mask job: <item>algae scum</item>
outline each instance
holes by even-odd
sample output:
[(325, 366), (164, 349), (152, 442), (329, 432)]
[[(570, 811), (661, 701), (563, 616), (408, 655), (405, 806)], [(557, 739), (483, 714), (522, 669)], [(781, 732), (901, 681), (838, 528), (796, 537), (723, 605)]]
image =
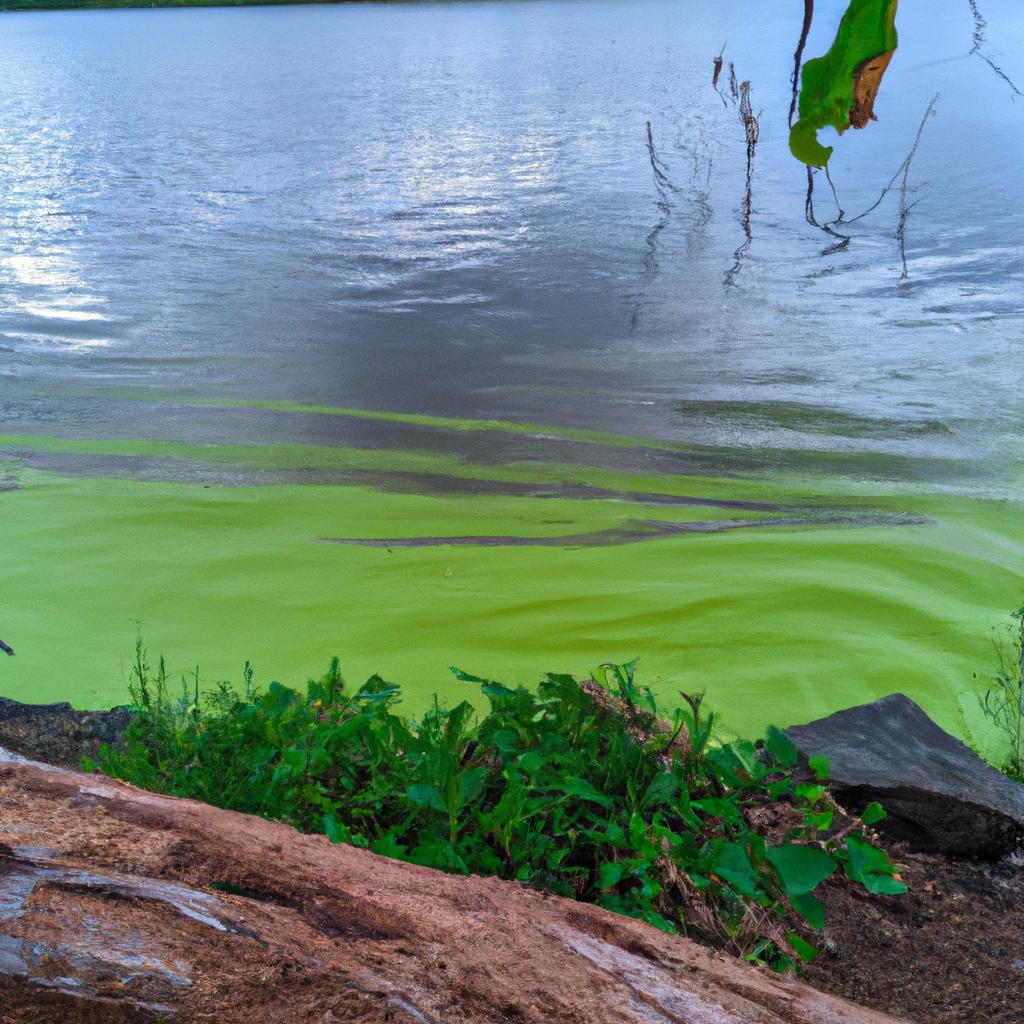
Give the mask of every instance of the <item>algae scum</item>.
[[(749, 3), (598, 2), (532, 3), (24, 14), (6, 20), (0, 51), (0, 419), (0, 634), (18, 653), (0, 663), (0, 691), (18, 698), (98, 706), (122, 700), (136, 624), (177, 671), (236, 678), (248, 658), (261, 679), (298, 683), (336, 652), (353, 680), (378, 672), (402, 684), (411, 704), (453, 687), (449, 663), (516, 682), (641, 655), (645, 680), (670, 704), (677, 689), (706, 689), (730, 729), (753, 732), (901, 690), (955, 728), (955, 700), (991, 662), (991, 628), (1021, 602), (1023, 541), (1020, 483), (1022, 228), (1017, 86), (1024, 18), (1012, 3), (816, 3), (803, 38), (801, 4), (765, 25)], [(825, 56), (844, 80), (796, 102), (791, 74), (798, 43), (818, 85)], [(791, 124), (812, 128), (830, 154), (827, 171), (804, 167), (789, 151)], [(829, 103), (850, 93), (867, 129), (829, 138)]]

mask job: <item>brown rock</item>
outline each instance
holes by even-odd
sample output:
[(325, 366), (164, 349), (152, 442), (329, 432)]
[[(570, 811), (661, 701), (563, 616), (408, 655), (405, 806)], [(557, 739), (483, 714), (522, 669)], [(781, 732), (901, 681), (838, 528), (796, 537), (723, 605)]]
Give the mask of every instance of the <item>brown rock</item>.
[(333, 1021), (431, 1024), (882, 1024), (895, 1020), (661, 933), (639, 922), (497, 880), (455, 877), (297, 833), (284, 825), (142, 791), (106, 779), (29, 763), (0, 750), (0, 1021), (127, 1022), (154, 1020), (257, 1024)]
[(40, 704), (25, 704), (0, 696), (0, 745), (14, 752), (65, 767), (78, 768), (84, 755), (95, 758), (102, 744), (119, 744), (130, 722), (130, 715), (126, 708), (116, 708), (106, 711), (75, 710), (69, 703)]

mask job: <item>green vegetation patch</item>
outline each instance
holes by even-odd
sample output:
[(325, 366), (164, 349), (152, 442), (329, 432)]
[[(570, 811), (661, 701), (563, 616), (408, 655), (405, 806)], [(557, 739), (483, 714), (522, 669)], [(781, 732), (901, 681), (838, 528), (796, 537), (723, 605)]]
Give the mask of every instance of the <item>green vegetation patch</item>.
[(1013, 614), (1013, 622), (1008, 628), (1009, 638), (997, 638), (996, 647), (998, 668), (994, 673), (985, 677), (986, 688), (983, 694), (977, 695), (978, 710), (984, 725), (984, 731), (972, 725), (962, 701), (960, 703), (963, 731), (970, 746), (978, 753), (1006, 775), (1024, 784), (1024, 607)]
[[(824, 906), (813, 892), (838, 870), (871, 892), (900, 893), (906, 890), (884, 853), (872, 845), (863, 829), (885, 815), (877, 803), (839, 829), (838, 810), (821, 781), (828, 767), (818, 763), (819, 782), (796, 781), (797, 750), (783, 732), (770, 728), (764, 743), (717, 743), (701, 697), (684, 696), (686, 707), (663, 721), (653, 694), (635, 683), (635, 664), (602, 667), (582, 686), (569, 675), (547, 674), (535, 689), (515, 688), (453, 669), (459, 686), (477, 689), (488, 705), (482, 718), (468, 701), (438, 702), (413, 721), (397, 713), (400, 689), (376, 675), (354, 693), (343, 685), (337, 660), (304, 694), (275, 682), (265, 692), (255, 688), (248, 668), (242, 691), (225, 684), (203, 698), (197, 681), (172, 698), (163, 664), (152, 674), (140, 640), (131, 687), (135, 716), (124, 751), (104, 748), (99, 765), (108, 773), (151, 789), (262, 815), (391, 857), (456, 873), (498, 875), (642, 919), (668, 932), (682, 932), (779, 970), (791, 969), (815, 955), (809, 936), (824, 926)], [(764, 806), (775, 812), (771, 837), (750, 823)]]

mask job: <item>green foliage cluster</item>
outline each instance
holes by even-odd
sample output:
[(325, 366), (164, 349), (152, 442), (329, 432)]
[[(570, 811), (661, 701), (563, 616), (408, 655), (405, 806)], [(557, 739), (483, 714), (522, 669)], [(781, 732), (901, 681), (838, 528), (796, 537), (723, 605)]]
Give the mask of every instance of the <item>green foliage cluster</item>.
[[(1009, 627), (1010, 638), (1006, 644), (997, 643), (998, 669), (990, 679), (984, 694), (978, 697), (981, 712), (1002, 741), (999, 754), (988, 758), (998, 769), (1011, 778), (1024, 783), (1024, 607), (1013, 613), (1013, 622)], [(969, 745), (984, 757), (983, 746), (976, 740), (962, 713), (961, 719)]]
[[(583, 685), (568, 675), (548, 675), (534, 692), (454, 671), (458, 679), (481, 690), (490, 707), (481, 717), (469, 702), (433, 707), (415, 721), (398, 715), (399, 688), (375, 676), (354, 692), (343, 684), (337, 661), (304, 694), (274, 681), (264, 692), (254, 688), (248, 664), (241, 692), (226, 683), (200, 697), (198, 676), (172, 699), (163, 663), (152, 673), (140, 642), (131, 685), (135, 715), (124, 749), (104, 748), (99, 759), (104, 771), (142, 786), (284, 821), (385, 855), (453, 872), (498, 875), (642, 919), (668, 932), (681, 931), (782, 971), (812, 957), (811, 930), (823, 927), (824, 909), (814, 890), (837, 870), (874, 893), (905, 890), (884, 853), (872, 846), (862, 829), (884, 816), (878, 804), (838, 829), (825, 782), (826, 759), (812, 759), (808, 782), (794, 777), (799, 754), (784, 732), (771, 728), (762, 742), (715, 742), (713, 715), (703, 715), (701, 697), (689, 697), (668, 723), (661, 719), (653, 695), (634, 681), (635, 664), (602, 667)], [(783, 816), (771, 838), (755, 824), (765, 807)]]

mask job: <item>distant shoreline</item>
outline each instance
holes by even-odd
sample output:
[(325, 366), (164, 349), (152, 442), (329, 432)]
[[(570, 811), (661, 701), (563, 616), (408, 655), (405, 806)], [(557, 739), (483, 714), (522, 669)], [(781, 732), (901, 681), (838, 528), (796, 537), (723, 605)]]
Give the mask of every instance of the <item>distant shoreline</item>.
[(338, 4), (355, 2), (355, 0), (0, 0), (0, 13), (105, 9), (189, 8), (194, 7), (227, 7), (314, 4)]

